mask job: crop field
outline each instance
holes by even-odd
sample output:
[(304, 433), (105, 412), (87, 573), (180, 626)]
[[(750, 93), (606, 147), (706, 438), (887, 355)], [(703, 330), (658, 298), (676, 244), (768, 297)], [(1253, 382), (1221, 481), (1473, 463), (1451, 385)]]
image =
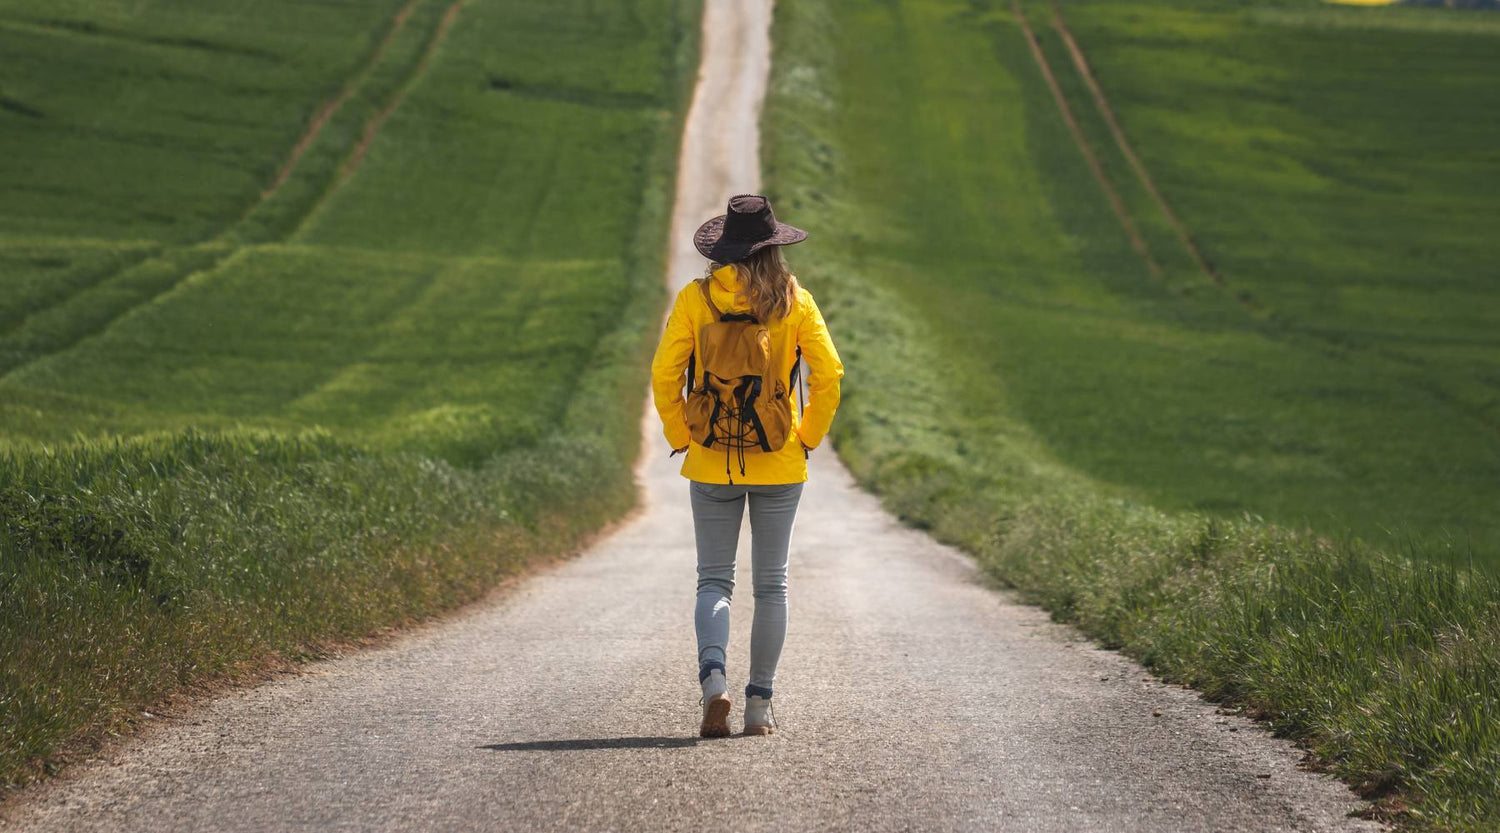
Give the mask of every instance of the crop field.
[(475, 597), (529, 559), (563, 551), (630, 506), (644, 368), (664, 296), (660, 276), (677, 141), (696, 52), (697, 5), (689, 0), (612, 4), (510, 0), (403, 0), (259, 3), (8, 0), (0, 12), (0, 388), (0, 783), (26, 780), (181, 687), (241, 672), (276, 656), (299, 657)]
[[(1143, 468), (1144, 457), (1110, 460), (1097, 471), (1112, 481), (1152, 484), (1153, 498), (1171, 505), (1261, 511), (1262, 494), (1282, 493), (1265, 511), (1287, 521), (1305, 520), (1336, 535), (1344, 525), (1380, 539), (1383, 530), (1430, 540), (1449, 536), (1480, 560), (1500, 561), (1500, 397), (1500, 305), (1493, 276), (1500, 243), (1491, 226), (1500, 204), (1493, 184), (1500, 181), (1500, 91), (1487, 81), (1500, 66), (1500, 16), (1435, 9), (1331, 9), (1312, 4), (1259, 4), (1251, 11), (1229, 13), (1212, 3), (1108, 3), (1079, 0), (1062, 6), (1069, 27), (1141, 160), (1214, 266), (1259, 339), (1288, 349), (1288, 357), (1261, 365), (1265, 382), (1246, 386), (1269, 396), (1265, 411), (1307, 413), (1249, 429), (1266, 453), (1258, 460), (1227, 444), (1190, 443), (1176, 456), (1167, 451), (1175, 425), (1149, 451), (1171, 471), (1189, 469), (1192, 450), (1213, 450), (1202, 476), (1176, 482)], [(1075, 75), (1046, 3), (1029, 5), (1056, 73)], [(1124, 194), (1139, 194), (1139, 181), (1117, 164), (1109, 175)], [(1151, 248), (1181, 262), (1181, 248), (1162, 235)], [(1167, 280), (1192, 285), (1190, 264), (1178, 263)], [(1076, 89), (1070, 91), (1076, 113), (1098, 113)], [(1139, 199), (1132, 211), (1149, 223), (1160, 215)], [(1230, 430), (1239, 430), (1242, 409), (1229, 406)], [(1075, 435), (1057, 447), (1084, 446)]]
[[(235, 32), (224, 47), (174, 14), (128, 22), (152, 37), (94, 36), (93, 20), (6, 25), (39, 88), (7, 84), (7, 96), (49, 110), (45, 119), (11, 115), (21, 130), (6, 130), (6, 231), (5, 358), (0, 429), (9, 443), (47, 443), (199, 425), (325, 426), (362, 445), (435, 451), (454, 462), (469, 462), (534, 439), (557, 419), (572, 390), (553, 381), (585, 363), (629, 288), (622, 254), (634, 231), (632, 214), (607, 209), (636, 199), (659, 117), (672, 106), (659, 87), (661, 43), (639, 45), (633, 71), (609, 76), (634, 107), (598, 107), (559, 94), (587, 81), (549, 74), (578, 72), (587, 61), (539, 62), (536, 36), (516, 23), (518, 4), (477, 4), (451, 34), (442, 31), (443, 3), (420, 3), (369, 14), (365, 3), (329, 10), (327, 25), (294, 9), (254, 17), (265, 32), (233, 24), (234, 15), (195, 4), (195, 14)], [(312, 141), (286, 181), (266, 196), (309, 114), (352, 75), (360, 85)], [(58, 82), (46, 69), (74, 59), (100, 76), (137, 73), (159, 88), (115, 96), (88, 74)], [(349, 53), (339, 66), (323, 43), (281, 38), (286, 26), (325, 34)], [(587, 50), (603, 32), (558, 33), (555, 49)], [(364, 131), (396, 102), (402, 105), (361, 158)], [(221, 73), (218, 87), (196, 75), (199, 63)], [(257, 62), (287, 75), (281, 88), (272, 77)], [(43, 78), (77, 100), (40, 88)], [(222, 53), (250, 64), (224, 66)], [(303, 67), (314, 54), (329, 66)]]
[[(899, 234), (867, 242), (860, 257), (904, 259), (913, 244), (934, 255), (891, 286), (932, 315), (957, 353), (976, 357), (980, 410), (995, 390), (1061, 461), (1151, 505), (1238, 517), (1246, 513), (1393, 546), (1421, 540), (1427, 553), (1500, 562), (1500, 291), (1491, 280), (1500, 240), (1490, 229), (1500, 177), (1500, 91), (1486, 81), (1496, 69), (1500, 31), (1483, 15), (1472, 31), (1433, 30), (1419, 23), (1351, 28), (1352, 12), (1419, 21), (1444, 10), (1326, 9), (1312, 2), (1243, 12), (1212, 3), (1065, 3), (1063, 9), (1140, 158), (1224, 285), (1198, 267), (1118, 150), (1053, 26), (1051, 3), (1024, 4), (1043, 51), (1101, 165), (1147, 247), (1152, 266), (1134, 249), (1039, 80), (1032, 56), (1007, 19), (1009, 3), (868, 8), (884, 50), (939, 49), (954, 25), (973, 24), (974, 53), (999, 69), (972, 81), (941, 64), (891, 80), (891, 90), (844, 94), (844, 117), (886, 138), (845, 163), (869, 194), (917, 201)], [(893, 132), (887, 113), (904, 109), (921, 125)], [(991, 88), (996, 76), (1018, 86), (1003, 100)]]
[(1500, 564), (1500, 343), (1493, 273), (1500, 100), (1491, 79), (1500, 66), (1497, 18), (1445, 9), (1355, 9), (1312, 3), (923, 1), (875, 4), (828, 0), (779, 8), (764, 150), (769, 191), (821, 238), (794, 261), (820, 298), (850, 370), (834, 442), (858, 478), (904, 518), (972, 551), (996, 578), (1173, 679), (1266, 718), (1394, 817), (1414, 827), (1488, 831), (1500, 818), (1500, 635), (1494, 567)]

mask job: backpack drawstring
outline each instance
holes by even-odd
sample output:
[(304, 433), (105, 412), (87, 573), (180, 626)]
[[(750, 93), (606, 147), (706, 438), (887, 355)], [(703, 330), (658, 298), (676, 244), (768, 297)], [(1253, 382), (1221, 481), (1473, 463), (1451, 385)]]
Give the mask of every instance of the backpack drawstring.
[(726, 458), (726, 477), (730, 485), (734, 483), (731, 471), (731, 449), (736, 450), (738, 454), (739, 469), (742, 477), (746, 475), (746, 463), (744, 438), (750, 426), (741, 416), (742, 412), (747, 406), (742, 403), (735, 407), (730, 407), (724, 417), (726, 424), (726, 439), (734, 438), (734, 442), (724, 442)]
[[(726, 445), (725, 451), (726, 455), (726, 476), (730, 485), (734, 485), (730, 465), (731, 448)], [(746, 471), (745, 452), (743, 447), (738, 447), (738, 452), (739, 466), (741, 475), (745, 477)]]

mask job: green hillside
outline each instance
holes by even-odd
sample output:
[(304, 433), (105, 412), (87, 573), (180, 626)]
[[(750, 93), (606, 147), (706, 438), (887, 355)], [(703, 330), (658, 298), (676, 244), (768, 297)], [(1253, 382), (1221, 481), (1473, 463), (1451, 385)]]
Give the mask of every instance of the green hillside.
[[(1025, 43), (1005, 19), (1008, 3), (871, 6), (853, 16), (871, 19), (869, 49), (839, 51), (849, 73), (868, 71), (894, 49), (917, 63), (881, 88), (843, 92), (840, 114), (847, 127), (882, 139), (840, 151), (844, 171), (867, 198), (905, 204), (898, 233), (872, 236), (858, 249), (859, 267), (880, 275), (885, 261), (920, 259), (884, 282), (932, 319), (955, 355), (973, 357), (970, 409), (1014, 412), (1061, 462), (1152, 505), (1239, 517), (1246, 513), (1397, 547), (1414, 537), (1439, 554), (1448, 540), (1483, 562), (1500, 556), (1500, 305), (1492, 275), (1500, 241), (1488, 228), (1500, 207), (1492, 184), (1500, 180), (1500, 89), (1489, 82), (1500, 62), (1500, 27), (1479, 14), (1472, 30), (1349, 26), (1350, 13), (1452, 18), (1443, 10), (1322, 9), (1316, 2), (1252, 10), (1211, 2), (1123, 3), (1069, 3), (1063, 8), (1137, 152), (1224, 285), (1199, 269), (1120, 153), (1052, 25), (1050, 3), (1028, 2), (1033, 29), (1085, 135), (1142, 237), (1159, 274), (1137, 253), (1075, 145)], [(927, 57), (954, 39), (993, 69), (980, 75)]]
[(1484, 277), (1497, 245), (1484, 224), (1496, 214), (1493, 77), (1500, 55), (1488, 17), (1458, 26), (1446, 10), (1387, 10), (1407, 17), (1356, 28), (1349, 9), (1223, 2), (1067, 2), (1062, 7), (1129, 142), (1186, 233), (1179, 233), (1121, 150), (1053, 21), (1051, 4), (930, 0), (875, 4), (829, 0), (780, 6), (765, 152), (771, 194), (810, 223), (821, 244), (797, 254), (799, 271), (815, 286), (850, 370), (835, 442), (858, 478), (904, 518), (972, 551), (993, 576), (1172, 679), (1266, 718), (1392, 815), (1414, 826), (1487, 831), (1500, 819), (1500, 632), (1497, 560), (1500, 449), (1485, 369), (1498, 359)]
[(664, 297), (660, 277), (678, 135), (696, 60), (696, 2), (663, 0), (623, 5), (500, 0), (337, 2), (16, 2), (0, 12), (0, 351), (0, 781), (23, 780), (178, 686), (237, 672), (273, 656), (297, 656), (473, 598), (530, 559), (563, 551), (631, 505), (644, 367)]
[[(1057, 447), (1108, 480), (1147, 487), (1156, 502), (1189, 508), (1255, 511), (1339, 534), (1347, 527), (1384, 542), (1386, 531), (1435, 541), (1450, 536), (1488, 562), (1500, 555), (1500, 373), (1500, 305), (1492, 275), (1500, 250), (1491, 220), (1500, 210), (1494, 183), (1500, 180), (1500, 90), (1489, 81), (1500, 66), (1500, 17), (1435, 9), (1333, 9), (1310, 3), (1259, 4), (1245, 11), (1211, 3), (1127, 3), (1080, 0), (1063, 5), (1064, 18), (1141, 161), (1225, 285), (1217, 292), (1166, 233), (1151, 240), (1174, 288), (1246, 300), (1221, 319), (1204, 315), (1200, 303), (1177, 303), (1169, 314), (1191, 326), (1248, 332), (1258, 344), (1248, 357), (1213, 349), (1212, 360), (1237, 364), (1235, 384), (1208, 382), (1192, 415), (1233, 438), (1217, 439), (1200, 430), (1185, 444), (1175, 419), (1147, 428), (1146, 413), (1169, 409), (1176, 396), (1147, 394), (1141, 416), (1114, 430), (1091, 427), (1092, 443), (1060, 432)], [(1054, 28), (1051, 4), (1027, 5), (1060, 78), (1077, 73)], [(1147, 229), (1164, 225), (1129, 168), (1115, 163), (1108, 172)], [(1091, 100), (1076, 85), (1069, 90), (1075, 111), (1098, 119)], [(1245, 388), (1258, 396), (1241, 404), (1219, 397), (1225, 388)], [(1092, 143), (1112, 155), (1114, 142), (1095, 131)], [(1116, 443), (1131, 449), (1116, 457), (1096, 450)], [(1124, 442), (1148, 430), (1151, 442)]]
[[(174, 6), (113, 20), (93, 10), (73, 21), (13, 10), (1, 30), (29, 60), (6, 94), (45, 116), (6, 115), (22, 129), (4, 133), (5, 210), (6, 297), (0, 431), (13, 444), (201, 426), (329, 427), (351, 441), (382, 448), (413, 448), (467, 463), (536, 438), (558, 422), (572, 390), (555, 382), (587, 363), (599, 339), (619, 325), (614, 312), (631, 291), (629, 250), (639, 219), (626, 206), (640, 199), (653, 146), (676, 101), (663, 83), (664, 41), (681, 33), (625, 15), (551, 33), (550, 11), (520, 3), (479, 3), (467, 9), (429, 1), (369, 12), (364, 4), (307, 13), (296, 3), (241, 23), (235, 13), (198, 4), (179, 16)], [(274, 193), (265, 196), (314, 114), (348, 84), (354, 87)], [(600, 39), (623, 38), (609, 55), (620, 71), (590, 80)], [(326, 37), (286, 39), (287, 28)], [(464, 24), (442, 27), (450, 9)]]

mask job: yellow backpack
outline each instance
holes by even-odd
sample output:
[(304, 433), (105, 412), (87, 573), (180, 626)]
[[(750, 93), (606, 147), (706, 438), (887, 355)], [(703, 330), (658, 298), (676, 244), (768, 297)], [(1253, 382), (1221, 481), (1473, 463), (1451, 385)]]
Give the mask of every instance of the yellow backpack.
[(793, 424), (788, 392), (799, 376), (801, 349), (797, 348), (798, 361), (787, 380), (780, 379), (775, 370), (781, 364), (774, 351), (767, 326), (748, 313), (721, 313), (711, 298), (708, 277), (697, 280), (714, 319), (700, 328), (687, 371), (686, 418), (692, 440), (708, 448), (724, 447), (726, 456), (726, 474), (731, 484), (730, 454), (737, 451), (741, 476), (745, 474), (745, 453), (778, 451), (787, 441)]

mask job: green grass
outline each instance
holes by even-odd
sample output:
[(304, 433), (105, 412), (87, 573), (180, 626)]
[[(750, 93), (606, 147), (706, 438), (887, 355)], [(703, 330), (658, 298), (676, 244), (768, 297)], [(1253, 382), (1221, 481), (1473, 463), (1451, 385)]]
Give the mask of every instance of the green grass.
[[(232, 3), (9, 3), (0, 17), (0, 282), (0, 783), (23, 783), (130, 723), (143, 707), (183, 687), (240, 673), (276, 657), (296, 659), (474, 598), (532, 558), (565, 551), (631, 506), (644, 368), (665, 296), (660, 279), (679, 131), (695, 63), (698, 3), (660, 0), (625, 7), (496, 0), (256, 4), (253, 15)], [(321, 112), (323, 128), (293, 153)]]
[[(1448, 385), (1446, 374), (1413, 374), (1402, 358), (1365, 348), (1352, 318), (1312, 315), (1289, 294), (1252, 280), (1186, 196), (1177, 209), (1236, 290), (1249, 288), (1256, 311), (1194, 270), (1108, 137), (1039, 2), (1025, 6), (1083, 128), (1162, 261), (1164, 276), (1155, 280), (1132, 248), (1079, 153), (1006, 4), (926, 0), (873, 4), (832, 0), (779, 6), (764, 152), (768, 187), (786, 213), (804, 216), (821, 243), (798, 254), (799, 273), (819, 295), (850, 370), (835, 439), (841, 458), (902, 517), (974, 552), (991, 575), (1165, 675), (1261, 716), (1411, 827), (1488, 831), (1500, 820), (1500, 585), (1494, 576), (1497, 449), (1494, 435), (1461, 401), (1417, 384)], [(1121, 117), (1148, 165), (1180, 160), (1161, 185), (1173, 201), (1204, 172), (1225, 148), (1257, 147), (1256, 125), (1237, 123), (1232, 99), (1192, 108), (1178, 102), (1173, 118), (1217, 120), (1218, 134), (1184, 130), (1177, 141), (1201, 137), (1197, 157), (1135, 127), (1128, 104)], [(1138, 41), (1189, 39), (1202, 28), (1225, 37), (1203, 53), (1268, 57), (1239, 43), (1264, 33), (1208, 24), (1241, 19), (1238, 4), (1160, 4), (1163, 15), (1189, 11), (1208, 22), (1152, 33), (1152, 5), (1132, 4)], [(1225, 192), (1217, 217), (1239, 216), (1238, 240), (1276, 233), (1271, 196), (1250, 193), (1282, 184), (1271, 172)], [(1333, 293), (1333, 275), (1359, 275), (1336, 245), (1325, 260), (1307, 247), (1275, 250), (1279, 263)], [(1334, 228), (1367, 212), (1365, 187), (1342, 180), (1302, 218)], [(1436, 162), (1424, 155), (1407, 166), (1394, 148), (1380, 176), (1403, 179), (1408, 198), (1431, 205), (1453, 181), (1426, 181)], [(1427, 223), (1386, 225), (1364, 245), (1397, 249), (1433, 245)], [(1159, 100), (1175, 95), (1175, 76), (1139, 55), (1118, 58)], [(1440, 257), (1477, 267), (1487, 241), (1462, 222), (1437, 239), (1459, 238), (1467, 249)], [(1445, 141), (1457, 143), (1484, 114), (1432, 105), (1432, 113), (1458, 123)], [(1291, 94), (1242, 78), (1246, 108)], [(1427, 60), (1465, 67), (1473, 54), (1428, 43)], [(1279, 53), (1283, 65), (1317, 58), (1294, 40)], [(1489, 150), (1460, 143), (1461, 155), (1482, 174)], [(1401, 320), (1422, 297), (1416, 291), (1379, 321)], [(1345, 343), (1310, 331), (1312, 322), (1350, 332)], [(1472, 289), (1478, 274), (1427, 273)], [(1087, 50), (1111, 36), (1079, 27)], [(1347, 164), (1337, 147), (1324, 147), (1324, 165)], [(1481, 206), (1478, 185), (1454, 196)], [(1323, 92), (1325, 102), (1355, 94), (1347, 87)], [(1331, 66), (1344, 54), (1323, 42)], [(1285, 246), (1317, 239), (1299, 231)]]
[[(1500, 521), (1491, 510), (1500, 493), (1500, 306), (1487, 276), (1500, 248), (1486, 221), (1498, 208), (1491, 183), (1500, 173), (1492, 138), (1500, 128), (1500, 93), (1485, 81), (1496, 69), (1500, 32), (1489, 15), (1430, 9), (1351, 9), (1296, 2), (1245, 7), (1213, 2), (1105, 3), (1075, 0), (1062, 7), (1129, 136), (1163, 191), (1236, 295), (1251, 297), (1265, 316), (1254, 328), (1259, 339), (1290, 347), (1289, 357), (1264, 366), (1267, 374), (1295, 389), (1277, 397), (1339, 429), (1326, 443), (1307, 430), (1284, 461), (1307, 473), (1218, 489), (1198, 479), (1173, 483), (1146, 467), (1168, 444), (1136, 445), (1141, 455), (1097, 465), (1085, 451), (1070, 460), (1110, 480), (1144, 486), (1160, 505), (1212, 509), (1212, 500), (1342, 535), (1347, 530), (1384, 542), (1387, 530), (1433, 542), (1448, 537), (1473, 546), (1482, 561), (1500, 560)], [(1031, 2), (1032, 23), (1050, 30), (1050, 8)], [(1140, 189), (1119, 166), (1111, 178), (1128, 191)], [(1214, 465), (1216, 479), (1235, 480), (1233, 466)], [(1055, 66), (1070, 67), (1061, 47), (1048, 50)], [(1056, 447), (1077, 449), (1077, 439), (1059, 434)], [(1141, 200), (1135, 213), (1150, 222), (1157, 216)], [(1070, 94), (1077, 110), (1090, 110), (1086, 97)], [(1203, 326), (1243, 328), (1198, 317)]]
[(0, 92), (8, 104), (0, 146), (5, 194), (0, 216), (6, 239), (46, 237), (196, 241), (217, 232), (235, 218), (268, 182), (317, 105), (337, 90), (377, 46), (401, 2), (388, 0), (310, 5), (283, 0), (252, 6), (184, 1), (150, 3), (17, 0), (0, 12), (0, 41), (7, 56)]

